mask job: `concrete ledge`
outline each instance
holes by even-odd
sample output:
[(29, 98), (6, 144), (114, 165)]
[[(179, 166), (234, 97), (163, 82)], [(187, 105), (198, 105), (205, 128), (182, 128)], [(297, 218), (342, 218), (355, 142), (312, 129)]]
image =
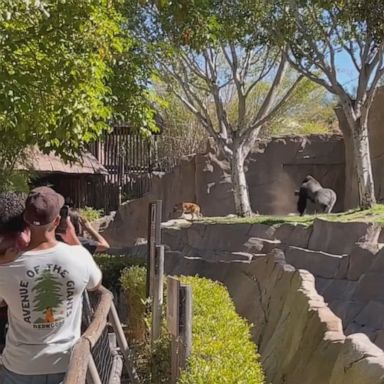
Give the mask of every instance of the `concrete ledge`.
[(381, 227), (378, 223), (354, 222), (349, 222), (345, 223), (325, 221), (326, 220), (315, 219), (313, 226), (313, 230), (309, 240), (308, 247), (311, 250), (327, 252), (333, 254), (349, 254), (355, 246), (356, 243), (377, 243), (381, 231)]

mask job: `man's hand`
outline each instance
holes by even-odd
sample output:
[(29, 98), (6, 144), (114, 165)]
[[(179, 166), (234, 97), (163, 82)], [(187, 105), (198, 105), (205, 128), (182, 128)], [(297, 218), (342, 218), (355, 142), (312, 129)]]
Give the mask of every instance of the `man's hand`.
[(95, 230), (94, 229), (89, 221), (89, 220), (82, 216), (79, 216), (79, 221), (82, 227), (89, 232), (93, 230)]
[(71, 221), (69, 216), (68, 215), (66, 222), (66, 229), (65, 233), (61, 233), (59, 234), (64, 242), (69, 245), (81, 245), (81, 244), (76, 234), (75, 229)]
[(80, 216), (79, 221), (82, 227), (87, 231), (91, 238), (95, 241), (97, 245), (96, 252), (102, 252), (110, 248), (109, 244), (104, 237), (97, 232), (92, 226), (90, 222), (85, 218)]

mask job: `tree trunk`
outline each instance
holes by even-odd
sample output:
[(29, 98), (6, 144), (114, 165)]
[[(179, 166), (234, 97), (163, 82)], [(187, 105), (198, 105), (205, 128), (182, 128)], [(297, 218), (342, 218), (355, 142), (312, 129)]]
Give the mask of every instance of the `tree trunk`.
[(369, 144), (368, 127), (367, 121), (359, 119), (356, 123), (352, 133), (353, 139), (353, 146), (359, 193), (359, 204), (360, 208), (367, 209), (372, 207), (376, 203), (374, 187), (374, 183), (372, 169)]
[(354, 157), (354, 145), (352, 136), (352, 131), (349, 124), (344, 111), (343, 108), (336, 108), (335, 110), (339, 123), (339, 127), (342, 132), (343, 136), (345, 155), (345, 178), (344, 189), (345, 191), (343, 205), (343, 210), (355, 208), (359, 205), (359, 195), (357, 177), (356, 167)]
[[(350, 177), (350, 181), (355, 180), (357, 181), (358, 197), (358, 203), (361, 208), (366, 209), (371, 207), (376, 203), (370, 151), (368, 128), (368, 116), (366, 112), (364, 116), (359, 115), (353, 110), (354, 106), (347, 104), (343, 104), (343, 109), (346, 121), (346, 126), (348, 126), (349, 131), (347, 134), (344, 129), (342, 129), (345, 138), (349, 138), (345, 140), (346, 150), (346, 157), (348, 154), (348, 150), (347, 145), (352, 145), (352, 151), (349, 151), (349, 155), (353, 154), (354, 170), (355, 177)], [(346, 184), (346, 195), (355, 189), (353, 185), (350, 189)], [(348, 171), (348, 164), (346, 164), (346, 171)]]
[(233, 152), (233, 156), (229, 159), (231, 168), (231, 177), (233, 189), (234, 198), (236, 214), (243, 217), (250, 216), (253, 214), (251, 209), (248, 188), (245, 175), (244, 166), (245, 157), (242, 152), (242, 146), (237, 144), (234, 142)]

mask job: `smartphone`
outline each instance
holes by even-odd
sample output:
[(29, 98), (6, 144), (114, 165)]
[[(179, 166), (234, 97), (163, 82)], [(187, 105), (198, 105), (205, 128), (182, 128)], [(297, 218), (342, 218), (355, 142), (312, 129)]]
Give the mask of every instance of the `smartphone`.
[(65, 233), (67, 228), (67, 220), (69, 213), (69, 206), (67, 205), (65, 205), (61, 208), (60, 213), (60, 222), (57, 228), (56, 229), (56, 233)]

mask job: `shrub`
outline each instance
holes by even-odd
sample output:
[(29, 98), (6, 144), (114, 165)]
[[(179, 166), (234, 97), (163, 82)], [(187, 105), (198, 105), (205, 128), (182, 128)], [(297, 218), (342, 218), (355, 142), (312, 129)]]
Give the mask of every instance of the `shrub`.
[(80, 208), (79, 211), (80, 215), (85, 218), (91, 222), (100, 219), (103, 215), (103, 210), (97, 210), (93, 208), (85, 206), (87, 207), (83, 208)]
[(193, 337), (192, 352), (188, 360), (188, 367), (181, 375), (178, 384), (195, 384), (199, 383), (210, 384), (260, 384), (264, 382), (264, 376), (256, 349), (256, 345), (250, 340), (250, 325), (237, 314), (227, 291), (222, 285), (204, 278), (192, 277), (181, 277), (182, 282), (192, 285), (193, 299)]
[(121, 284), (127, 301), (128, 323), (128, 339), (138, 343), (144, 341), (146, 330), (145, 317), (146, 307), (145, 303), (146, 295), (146, 268), (139, 266), (131, 266), (123, 270), (120, 279)]
[(115, 255), (103, 254), (96, 254), (94, 258), (96, 262), (99, 266), (103, 274), (103, 284), (105, 287), (113, 292), (118, 293), (120, 289), (121, 285), (120, 277), (124, 269), (136, 265), (143, 265), (143, 261), (129, 256), (120, 255), (122, 256)]

